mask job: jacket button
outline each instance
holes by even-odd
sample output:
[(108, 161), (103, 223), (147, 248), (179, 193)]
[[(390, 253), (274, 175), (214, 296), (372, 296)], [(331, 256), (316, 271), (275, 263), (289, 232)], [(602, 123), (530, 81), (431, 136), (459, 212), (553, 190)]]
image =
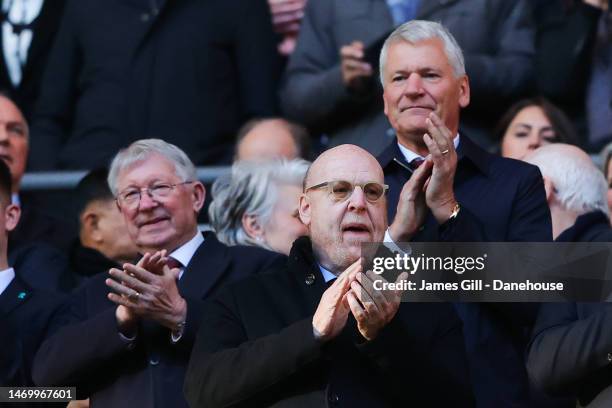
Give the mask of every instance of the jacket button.
[(305, 283), (308, 285), (310, 285), (314, 284), (315, 280), (315, 275), (311, 273), (307, 275), (305, 279)]
[(149, 362), (150, 365), (155, 366), (159, 364), (159, 359), (156, 357), (152, 357)]
[(336, 393), (330, 393), (328, 396), (328, 402), (331, 403), (329, 404), (334, 406), (338, 405), (340, 398)]
[(141, 14), (140, 18), (143, 23), (146, 22), (148, 22), (150, 18), (150, 15), (148, 13), (144, 13), (142, 14)]
[(607, 358), (608, 362), (612, 362), (612, 353), (608, 353), (607, 356)]

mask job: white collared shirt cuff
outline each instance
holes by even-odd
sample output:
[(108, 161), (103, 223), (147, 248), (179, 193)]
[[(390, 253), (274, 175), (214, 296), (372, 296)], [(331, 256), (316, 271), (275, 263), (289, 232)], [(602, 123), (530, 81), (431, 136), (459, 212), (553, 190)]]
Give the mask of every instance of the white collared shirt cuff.
[(404, 250), (399, 247), (392, 238), (389, 231), (388, 227), (385, 233), (383, 242), (386, 248), (390, 250), (391, 252), (395, 253), (399, 253), (403, 254), (410, 255), (412, 251), (410, 249), (407, 251)]

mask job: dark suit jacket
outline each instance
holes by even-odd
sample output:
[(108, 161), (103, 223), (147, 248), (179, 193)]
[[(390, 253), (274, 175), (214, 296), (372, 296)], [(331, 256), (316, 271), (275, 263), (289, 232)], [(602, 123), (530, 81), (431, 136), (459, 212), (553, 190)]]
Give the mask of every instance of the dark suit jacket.
[(449, 304), (403, 303), (394, 318), (372, 342), (366, 342), (357, 331), (354, 319), (350, 318), (342, 335), (324, 345), (314, 339), (312, 318), (326, 286), (313, 255), (310, 240), (303, 236), (294, 243), (287, 264), (268, 274), (256, 276), (226, 288), (205, 310), (202, 326), (193, 351), (185, 384), (185, 394), (192, 408), (241, 407), (397, 407), (401, 406), (436, 407), (451, 406), (458, 407), (473, 406), (459, 320)]
[(185, 270), (178, 286), (181, 294), (188, 302), (187, 322), (183, 336), (176, 345), (171, 342), (170, 331), (151, 321), (141, 321), (136, 341), (130, 342), (121, 338), (118, 332), (115, 314), (116, 307), (105, 297), (109, 291), (104, 282), (107, 277), (104, 273), (91, 279), (76, 291), (71, 307), (70, 323), (44, 343), (37, 355), (34, 370), (34, 379), (37, 384), (50, 386), (71, 385), (76, 386), (79, 397), (91, 397), (92, 407), (187, 407), (186, 403), (181, 396), (185, 369), (195, 336), (200, 324), (203, 301), (228, 282), (259, 272), (283, 257), (277, 254), (254, 247), (228, 247), (220, 243), (212, 233), (206, 233), (204, 242), (197, 250)]
[[(281, 107), (287, 116), (329, 136), (333, 145), (348, 143), (360, 145), (375, 155), (379, 155), (395, 136), (383, 112), (382, 90), (376, 73), (361, 93), (349, 91), (342, 82), (339, 53), (340, 47), (361, 40), (367, 48), (394, 30), (394, 23), (386, 0), (309, 0), (295, 50), (290, 58), (281, 89)], [(498, 115), (505, 110), (506, 101), (515, 99), (528, 88), (533, 75), (532, 60), (535, 54), (534, 38), (535, 28), (531, 20), (529, 0), (420, 0), (416, 19), (441, 22), (455, 36), (465, 55), (466, 70), (469, 75), (472, 99), (469, 111), (462, 115), (462, 123), (472, 128), (494, 127)], [(374, 50), (373, 69), (378, 70), (378, 50)]]
[[(49, 53), (60, 22), (64, 6), (66, 0), (45, 0), (39, 15), (33, 22), (32, 30), (33, 34), (27, 56), (26, 64), (22, 69), (22, 80), (16, 88), (13, 84), (9, 76), (4, 53), (0, 53), (0, 87), (8, 91), (22, 111), (27, 121), (31, 120), (32, 112), (39, 93), (39, 89)], [(0, 30), (0, 44), (2, 44), (2, 30)]]
[(235, 133), (242, 123), (255, 116), (269, 116), (276, 112), (277, 55), (269, 11), (265, 0), (188, 0), (180, 1), (158, 0), (68, 0), (64, 17), (49, 59), (32, 125), (30, 169), (64, 168), (87, 169), (107, 165), (118, 149), (144, 137), (162, 138), (186, 151), (197, 165), (230, 162)]
[[(529, 349), (527, 368), (531, 379), (536, 385), (553, 394), (564, 394), (576, 392), (582, 405), (586, 405), (597, 399), (596, 407), (606, 407), (612, 405), (612, 396), (608, 389), (612, 384), (612, 305), (608, 303), (546, 303), (542, 304)], [(612, 231), (607, 217), (602, 212), (592, 212), (579, 217), (574, 226), (565, 231), (556, 238), (560, 242), (612, 242)]]
[[(536, 242), (553, 240), (550, 214), (546, 200), (542, 177), (537, 167), (521, 162), (492, 155), (475, 145), (468, 137), (461, 135), (458, 150), (459, 160), (454, 185), (456, 198), (462, 207), (452, 230), (445, 224), (439, 226), (433, 216), (429, 215), (422, 230), (415, 236), (414, 241), (432, 242), (448, 240), (468, 242), (475, 241), (523, 241)], [(527, 406), (529, 397), (527, 376), (524, 364), (524, 351), (528, 339), (526, 334), (535, 319), (537, 304), (500, 304), (458, 303), (454, 304), (464, 324), (464, 333), (473, 382), (479, 407), (506, 407)], [(392, 159), (397, 159), (407, 165), (397, 143), (393, 142), (378, 158), (385, 173), (385, 182), (390, 185), (388, 202), (389, 208), (389, 221), (393, 220), (402, 187), (409, 178), (410, 173)]]
[(11, 358), (0, 357), (4, 361), (2, 369), (8, 371), (0, 372), (0, 380), (5, 382), (2, 386), (33, 386), (31, 371), (34, 355), (45, 338), (56, 330), (61, 323), (63, 297), (59, 295), (49, 292), (33, 290), (17, 277), (16, 277), (0, 296), (0, 316), (3, 332), (0, 337), (2, 353)]

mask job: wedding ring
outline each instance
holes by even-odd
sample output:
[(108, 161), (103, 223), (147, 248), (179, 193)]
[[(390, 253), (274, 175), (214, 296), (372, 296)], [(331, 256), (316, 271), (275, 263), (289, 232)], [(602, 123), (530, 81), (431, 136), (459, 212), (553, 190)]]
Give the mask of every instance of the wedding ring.
[(449, 154), (449, 149), (445, 149), (447, 150), (442, 151), (441, 154), (446, 155), (448, 152)]
[(129, 295), (128, 298), (130, 301), (134, 302), (138, 301), (139, 297), (140, 297), (140, 293), (135, 291), (135, 292)]

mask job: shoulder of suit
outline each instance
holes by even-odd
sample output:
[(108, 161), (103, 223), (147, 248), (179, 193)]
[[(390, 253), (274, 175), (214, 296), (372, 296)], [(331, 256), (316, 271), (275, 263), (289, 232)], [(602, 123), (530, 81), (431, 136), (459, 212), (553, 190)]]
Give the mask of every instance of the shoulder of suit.
[(512, 177), (516, 180), (525, 177), (532, 177), (539, 174), (539, 169), (535, 166), (526, 162), (519, 160), (507, 158), (495, 155), (491, 155), (489, 170), (492, 177), (499, 177), (501, 176)]
[(228, 246), (229, 251), (232, 256), (236, 256), (246, 261), (251, 262), (261, 262), (272, 261), (278, 259), (287, 259), (284, 255), (262, 248), (254, 246), (238, 245), (234, 246)]

